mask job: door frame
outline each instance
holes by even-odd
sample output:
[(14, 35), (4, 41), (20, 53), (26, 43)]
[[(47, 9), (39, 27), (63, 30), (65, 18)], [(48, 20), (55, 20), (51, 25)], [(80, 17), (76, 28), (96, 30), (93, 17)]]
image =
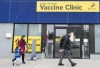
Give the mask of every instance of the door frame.
[(47, 28), (47, 24), (42, 24), (41, 33), (41, 54), (42, 52), (44, 47), (46, 47), (46, 45), (47, 39), (46, 41), (47, 37), (46, 34)]
[(80, 29), (80, 37), (81, 35), (80, 40), (80, 57), (73, 57), (71, 58), (76, 58), (77, 60), (77, 58), (81, 59), (82, 57), (82, 48), (83, 40), (83, 36), (82, 38), (83, 34), (82, 27), (74, 27), (70, 26), (72, 27), (54, 27), (54, 38), (53, 42), (54, 40), (53, 46), (54, 44), (53, 49), (53, 58), (57, 58), (59, 57), (55, 57), (55, 39), (56, 33), (56, 29), (70, 29), (75, 28), (73, 29), (77, 28)]

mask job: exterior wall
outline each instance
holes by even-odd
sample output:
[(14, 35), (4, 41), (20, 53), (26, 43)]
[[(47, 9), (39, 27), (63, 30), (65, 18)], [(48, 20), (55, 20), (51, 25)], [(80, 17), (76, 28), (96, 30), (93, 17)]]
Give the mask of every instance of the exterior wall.
[[(13, 52), (12, 54), (12, 48), (13, 34), (13, 30), (14, 24), (12, 23), (1, 23), (0, 26), (0, 58), (13, 58), (14, 54)], [(92, 51), (90, 54), (90, 59), (100, 59), (100, 54), (94, 54), (94, 51), (92, 55)], [(11, 39), (7, 39), (6, 37), (6, 33), (11, 33), (12, 35)], [(26, 53), (26, 58), (28, 58), (31, 54), (30, 53)], [(91, 46), (90, 47), (90, 52), (91, 50), (91, 48), (95, 47), (93, 46), (95, 45)], [(37, 55), (40, 57), (41, 59), (41, 53)], [(90, 42), (91, 44), (91, 41)], [(94, 50), (94, 49), (93, 48), (93, 50)]]
[[(12, 57), (12, 53), (11, 55), (12, 50), (12, 46), (13, 34), (13, 24), (7, 23), (9, 24), (5, 23), (7, 24), (3, 23), (5, 24), (1, 23), (0, 26), (0, 58), (5, 58)], [(6, 33), (11, 33), (12, 35), (11, 39), (7, 39), (6, 37)]]
[(100, 54), (90, 54), (90, 59), (96, 60), (100, 60)]

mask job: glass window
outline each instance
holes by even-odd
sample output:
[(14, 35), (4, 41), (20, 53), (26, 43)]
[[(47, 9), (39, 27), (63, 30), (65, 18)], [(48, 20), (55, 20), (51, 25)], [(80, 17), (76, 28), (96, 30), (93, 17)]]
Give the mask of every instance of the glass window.
[(96, 53), (100, 53), (100, 25), (95, 25), (95, 51)]
[(82, 47), (83, 51), (82, 55), (83, 53), (83, 58), (89, 58), (89, 40), (88, 42), (89, 38), (89, 33), (88, 35), (89, 31), (89, 25), (83, 25), (83, 29), (84, 27), (83, 32), (83, 46)]
[(47, 25), (47, 30), (48, 40), (53, 40), (54, 34), (54, 25)]
[(33, 41), (34, 40), (35, 40), (36, 46), (36, 52), (41, 52), (41, 24), (15, 24), (14, 36), (13, 47), (13, 53), (18, 43), (18, 40), (21, 39), (22, 34), (23, 35), (27, 36), (25, 38), (25, 40), (28, 44), (27, 52), (32, 52), (32, 47), (33, 43), (32, 45)]
[(24, 35), (26, 36), (25, 39), (26, 43), (27, 42), (27, 33), (28, 25), (26, 24), (15, 24), (14, 37), (13, 46), (13, 50), (12, 51), (14, 52), (16, 47), (18, 44), (18, 40), (21, 39), (21, 36)]
[(54, 35), (54, 25), (47, 25), (47, 41), (46, 45), (47, 43), (46, 53), (46, 57), (52, 58), (53, 56), (53, 45), (54, 41), (53, 43)]
[[(28, 41), (29, 47), (28, 45), (29, 49), (30, 53), (31, 52), (33, 47), (35, 46), (31, 43), (35, 42), (36, 44), (36, 52), (41, 52), (41, 24), (29, 24), (28, 35)], [(35, 41), (34, 42), (34, 40), (35, 40)]]
[(40, 36), (41, 34), (41, 25), (39, 24), (29, 24), (29, 36)]
[(23, 35), (27, 36), (27, 26), (29, 25), (25, 24), (15, 24), (15, 33), (13, 33), (17, 36), (22, 36)]

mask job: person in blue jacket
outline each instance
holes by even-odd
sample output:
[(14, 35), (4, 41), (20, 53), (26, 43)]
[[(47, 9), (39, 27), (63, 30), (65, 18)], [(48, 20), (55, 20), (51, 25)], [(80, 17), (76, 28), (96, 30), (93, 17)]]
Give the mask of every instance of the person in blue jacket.
[(16, 46), (15, 53), (15, 58), (14, 59), (16, 60), (13, 61), (13, 65), (16, 64), (16, 65), (20, 65), (20, 56), (21, 58), (20, 46)]

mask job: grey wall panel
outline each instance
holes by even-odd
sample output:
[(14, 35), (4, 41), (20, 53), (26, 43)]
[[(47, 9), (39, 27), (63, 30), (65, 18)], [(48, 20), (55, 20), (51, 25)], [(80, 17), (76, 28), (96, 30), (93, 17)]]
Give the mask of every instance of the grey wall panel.
[[(13, 24), (0, 24), (0, 58), (5, 58), (12, 57), (12, 53), (11, 55), (12, 50), (12, 46), (13, 32)], [(7, 39), (6, 37), (6, 33), (11, 33), (12, 34), (12, 38), (11, 39)]]

